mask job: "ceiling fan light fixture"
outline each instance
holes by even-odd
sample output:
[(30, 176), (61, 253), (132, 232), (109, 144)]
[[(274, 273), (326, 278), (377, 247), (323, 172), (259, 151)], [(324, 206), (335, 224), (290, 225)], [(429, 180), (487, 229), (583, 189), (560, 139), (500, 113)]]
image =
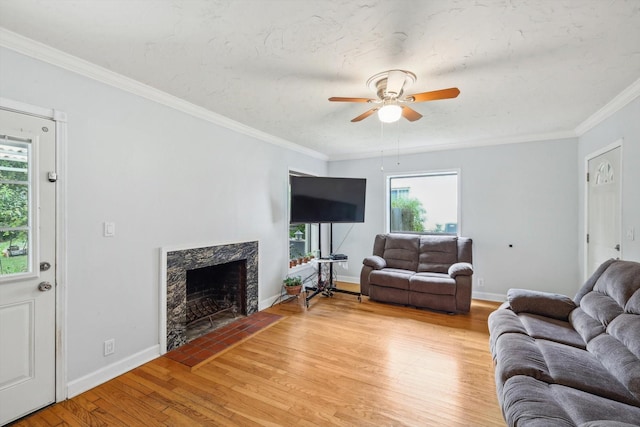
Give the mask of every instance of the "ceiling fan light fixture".
[(380, 121), (384, 123), (391, 123), (395, 122), (399, 120), (402, 114), (402, 107), (397, 104), (387, 104), (383, 106), (378, 110), (378, 116)]

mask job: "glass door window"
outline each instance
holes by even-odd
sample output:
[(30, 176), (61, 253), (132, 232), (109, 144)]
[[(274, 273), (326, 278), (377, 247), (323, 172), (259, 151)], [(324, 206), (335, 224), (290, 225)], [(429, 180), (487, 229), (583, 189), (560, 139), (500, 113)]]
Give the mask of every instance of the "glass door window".
[(0, 135), (0, 278), (24, 274), (32, 272), (32, 215), (30, 207), (30, 203), (32, 196), (31, 173), (31, 144), (27, 141), (22, 141)]

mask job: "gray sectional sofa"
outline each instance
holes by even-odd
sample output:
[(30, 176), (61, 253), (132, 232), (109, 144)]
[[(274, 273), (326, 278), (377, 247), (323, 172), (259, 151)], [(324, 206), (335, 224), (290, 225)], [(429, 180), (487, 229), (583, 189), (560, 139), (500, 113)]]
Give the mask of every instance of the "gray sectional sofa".
[(472, 263), (472, 239), (446, 235), (446, 236), (400, 234), (378, 234), (374, 239), (373, 255), (364, 259), (360, 278), (361, 292), (373, 300), (455, 313), (468, 312), (470, 308), (473, 270)]
[(505, 419), (510, 426), (576, 426), (583, 427), (640, 425), (640, 262), (609, 260), (599, 267), (581, 288), (573, 299), (562, 295), (518, 289), (508, 291), (508, 301), (489, 316), (490, 345), (494, 360), (497, 392)]

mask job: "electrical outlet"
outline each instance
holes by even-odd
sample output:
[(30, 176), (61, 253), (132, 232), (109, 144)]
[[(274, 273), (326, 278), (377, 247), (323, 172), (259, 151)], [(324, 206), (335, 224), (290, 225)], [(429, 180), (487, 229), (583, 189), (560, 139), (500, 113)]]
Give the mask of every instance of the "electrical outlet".
[(482, 278), (478, 278), (477, 284), (480, 288), (484, 287), (484, 279)]
[(631, 227), (627, 229), (626, 234), (627, 239), (633, 241), (635, 237), (635, 231), (634, 227)]
[(115, 351), (115, 339), (110, 339), (105, 341), (104, 342), (104, 356), (112, 355)]

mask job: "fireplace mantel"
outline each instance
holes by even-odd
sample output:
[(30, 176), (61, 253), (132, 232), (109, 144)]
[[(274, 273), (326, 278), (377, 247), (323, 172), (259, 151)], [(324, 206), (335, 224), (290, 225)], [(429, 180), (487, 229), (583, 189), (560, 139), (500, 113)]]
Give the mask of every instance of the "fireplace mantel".
[(247, 266), (246, 291), (247, 297), (246, 306), (248, 315), (258, 312), (258, 241), (244, 242), (178, 249), (166, 248), (161, 249), (160, 300), (160, 345), (162, 354), (186, 343), (186, 271), (235, 261), (246, 260)]

